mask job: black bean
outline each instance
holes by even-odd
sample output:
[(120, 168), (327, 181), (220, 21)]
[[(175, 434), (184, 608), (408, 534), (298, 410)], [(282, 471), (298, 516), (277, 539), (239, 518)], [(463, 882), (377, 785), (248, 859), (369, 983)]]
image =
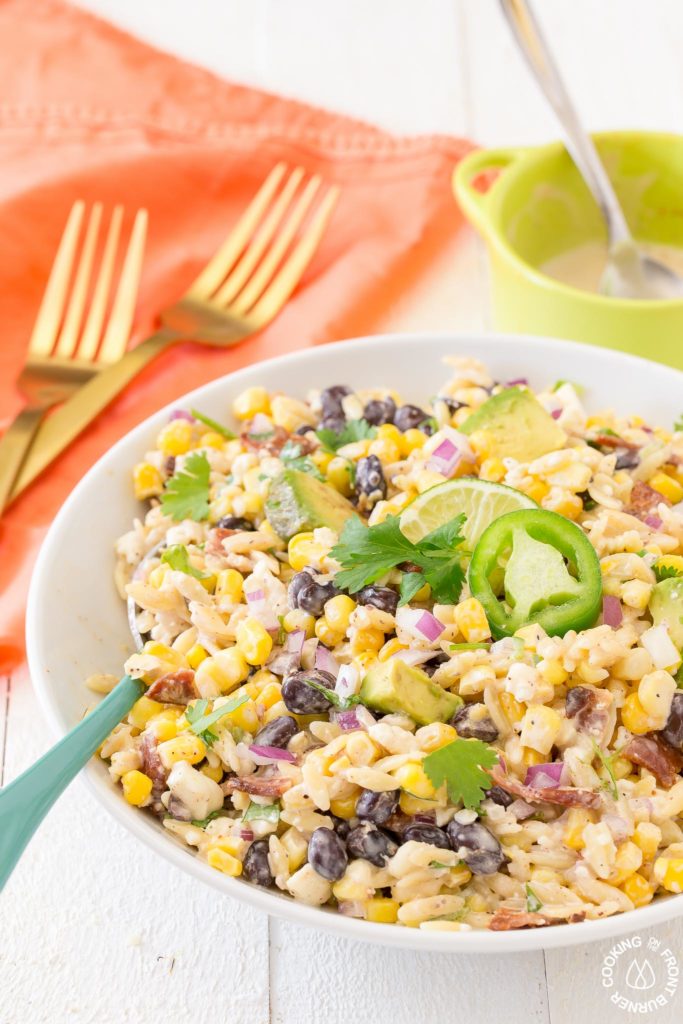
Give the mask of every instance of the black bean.
[(346, 418), (344, 414), (342, 401), (344, 397), (352, 393), (352, 389), (345, 385), (337, 385), (325, 389), (321, 392), (320, 399), (322, 415), (323, 420), (327, 420), (334, 417), (340, 418), (343, 426)]
[(342, 433), (346, 423), (345, 417), (338, 415), (324, 417), (321, 421), (320, 427), (324, 429), (330, 430), (337, 434)]
[(316, 617), (322, 616), (325, 602), (339, 593), (333, 582), (322, 584), (317, 583), (312, 575), (305, 570), (296, 574), (289, 583), (288, 598), (290, 606), (295, 609), (300, 609)]
[(441, 652), (427, 662), (420, 666), (423, 672), (425, 672), (429, 677), (433, 676), (439, 666), (450, 660), (449, 656), (445, 652)]
[(256, 733), (253, 740), (253, 745), (267, 746), (281, 748), (286, 748), (289, 741), (298, 731), (298, 726), (295, 720), (291, 717), (287, 715), (281, 715), (272, 720)]
[(310, 839), (308, 850), (308, 861), (318, 875), (330, 881), (337, 881), (344, 875), (348, 862), (348, 857), (343, 840), (332, 829), (321, 827), (314, 831)]
[(409, 826), (402, 834), (402, 838), (403, 842), (414, 841), (426, 843), (442, 848), (447, 849), (451, 849), (448, 837), (445, 831), (437, 826), (425, 823), (416, 823)]
[(387, 860), (395, 854), (398, 848), (397, 843), (385, 832), (367, 822), (359, 825), (348, 834), (347, 841), (347, 851), (352, 857), (365, 859), (377, 867), (384, 867)]
[(255, 528), (253, 523), (244, 517), (228, 516), (220, 518), (216, 525), (217, 528), (228, 529), (239, 531), (253, 531)]
[(355, 488), (357, 495), (363, 495), (368, 499), (372, 499), (372, 504), (381, 499), (385, 499), (387, 492), (387, 486), (381, 463), (378, 457), (374, 455), (369, 456), (359, 459), (356, 465)]
[(400, 793), (398, 789), (393, 791), (375, 792), (366, 789), (358, 799), (356, 806), (356, 814), (359, 819), (369, 821), (375, 824), (383, 824), (395, 813), (398, 807)]
[(443, 402), (447, 407), (450, 413), (453, 414), (461, 408), (463, 408), (465, 403), (459, 402), (450, 396), (438, 395), (434, 400), (434, 402)]
[(569, 688), (565, 700), (565, 713), (568, 718), (573, 718), (595, 699), (592, 691), (586, 687), (580, 686)]
[(339, 818), (329, 815), (332, 817), (334, 830), (343, 841), (346, 841), (352, 829), (352, 826), (350, 822), (344, 819)]
[(392, 423), (396, 410), (396, 405), (394, 401), (391, 397), (387, 396), (386, 400), (372, 400), (367, 403), (364, 409), (363, 418), (369, 423), (375, 426)]
[(630, 469), (637, 467), (640, 463), (640, 457), (637, 451), (631, 450), (627, 450), (616, 457), (615, 470)]
[(310, 680), (322, 685), (329, 689), (334, 689), (335, 679), (331, 673), (316, 669), (297, 671), (286, 677), (282, 685), (282, 698), (288, 710), (295, 714), (306, 715), (321, 714), (330, 710), (331, 704), (326, 695), (308, 684)]
[(452, 819), (447, 828), (448, 834), (452, 848), (457, 853), (474, 874), (481, 875), (493, 874), (504, 864), (506, 859), (500, 844), (493, 834), (479, 822), (464, 824)]
[(190, 810), (178, 797), (171, 795), (168, 802), (167, 808), (168, 812), (174, 819), (184, 821), (192, 821), (192, 814)]
[(274, 881), (268, 859), (269, 843), (266, 839), (253, 842), (246, 853), (243, 863), (243, 875), (251, 882), (265, 888), (271, 887)]
[(416, 406), (412, 405), (402, 405), (396, 412), (394, 418), (394, 424), (402, 433), (410, 429), (420, 428), (424, 422), (430, 419), (430, 414)]
[(395, 614), (398, 604), (399, 596), (398, 592), (389, 587), (381, 587), (370, 585), (361, 589), (355, 596), (357, 603), (363, 605), (370, 605), (390, 614)]
[(315, 428), (308, 424), (303, 424), (294, 431), (295, 435), (304, 436), (309, 433), (315, 433)]
[(670, 712), (665, 727), (661, 730), (660, 734), (664, 740), (677, 750), (683, 753), (683, 691), (679, 690), (673, 696)]
[(485, 705), (475, 704), (468, 704), (459, 709), (451, 719), (450, 723), (461, 738), (470, 738), (489, 743), (494, 742), (499, 736), (498, 730), (488, 713), (484, 717), (477, 719), (475, 715), (475, 708), (480, 709)]
[(499, 786), (495, 786), (488, 790), (486, 796), (499, 806), (506, 807), (510, 806), (514, 802), (515, 797)]

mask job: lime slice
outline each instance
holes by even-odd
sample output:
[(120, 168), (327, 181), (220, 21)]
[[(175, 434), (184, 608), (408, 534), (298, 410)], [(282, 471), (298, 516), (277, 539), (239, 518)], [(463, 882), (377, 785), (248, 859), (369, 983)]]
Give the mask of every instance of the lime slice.
[(439, 484), (418, 495), (404, 510), (400, 516), (400, 527), (405, 536), (414, 543), (461, 513), (465, 513), (466, 519), (463, 530), (465, 549), (472, 551), (482, 533), (494, 520), (507, 513), (521, 509), (538, 508), (537, 504), (530, 497), (515, 489), (505, 485), (470, 477), (463, 477)]

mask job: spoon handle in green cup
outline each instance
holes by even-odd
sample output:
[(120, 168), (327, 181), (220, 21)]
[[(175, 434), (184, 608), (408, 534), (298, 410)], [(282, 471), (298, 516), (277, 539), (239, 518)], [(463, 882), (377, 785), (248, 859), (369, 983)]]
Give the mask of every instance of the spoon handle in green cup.
[(4, 886), (29, 841), (46, 814), (64, 790), (83, 767), (112, 730), (123, 718), (147, 688), (142, 681), (125, 675), (112, 691), (63, 738), (27, 770), (0, 791), (0, 892)]

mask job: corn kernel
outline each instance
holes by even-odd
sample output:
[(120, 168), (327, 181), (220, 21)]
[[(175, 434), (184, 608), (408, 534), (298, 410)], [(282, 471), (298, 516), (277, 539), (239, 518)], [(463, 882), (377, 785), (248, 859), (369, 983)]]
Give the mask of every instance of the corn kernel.
[(648, 482), (650, 487), (657, 491), (661, 494), (673, 504), (680, 502), (683, 498), (683, 486), (676, 480), (662, 472), (657, 472), (652, 476)]
[(198, 668), (202, 661), (203, 661), (208, 657), (208, 653), (202, 645), (198, 644), (194, 644), (187, 653), (186, 659), (190, 668), (194, 670)]
[(452, 742), (456, 739), (458, 734), (453, 726), (439, 722), (434, 722), (419, 729), (415, 734), (421, 750), (428, 752), (432, 752)]
[(352, 877), (344, 876), (332, 886), (332, 893), (338, 901), (363, 901), (367, 899), (367, 886), (364, 882), (360, 882)]
[(213, 766), (207, 762), (200, 767), (200, 772), (215, 782), (220, 782), (223, 776), (223, 769), (220, 764)]
[(169, 713), (171, 709), (166, 709), (149, 720), (146, 728), (152, 732), (158, 743), (174, 738), (178, 733), (178, 716), (174, 714), (173, 718)]
[(356, 607), (356, 603), (353, 599), (346, 595), (341, 594), (328, 600), (324, 606), (324, 616), (331, 630), (344, 634), (348, 628), (350, 617)]
[(323, 644), (330, 648), (334, 647), (343, 641), (344, 634), (332, 629), (324, 616), (316, 621), (315, 626), (315, 634)]
[(297, 716), (292, 716), (284, 702), (285, 701), (278, 701), (267, 709), (263, 717), (264, 724), (267, 724), (277, 718), (289, 714), (298, 721)]
[(234, 603), (240, 603), (243, 592), (243, 577), (241, 573), (234, 569), (226, 569), (221, 571), (217, 574), (215, 592), (217, 596), (223, 596), (227, 597)]
[(398, 919), (398, 913), (399, 905), (398, 901), (385, 897), (378, 897), (364, 901), (365, 915), (366, 920), (376, 923), (395, 923)]
[(256, 706), (253, 700), (249, 700), (225, 716), (223, 721), (229, 721), (235, 726), (247, 732), (254, 733), (258, 730), (260, 724)]
[(384, 441), (388, 441), (400, 448), (404, 437), (395, 425), (389, 423), (380, 425), (377, 429), (376, 439)]
[(654, 892), (651, 885), (644, 876), (638, 873), (634, 873), (621, 884), (620, 888), (631, 901), (636, 908), (647, 904), (652, 900)]
[(609, 876), (609, 883), (615, 885), (620, 886), (641, 867), (643, 860), (643, 855), (641, 849), (633, 842), (627, 841), (620, 844), (616, 853), (614, 866)]
[(662, 729), (666, 725), (671, 709), (673, 695), (676, 691), (676, 681), (667, 671), (657, 670), (643, 677), (638, 686), (638, 699), (645, 712), (655, 724), (654, 729)]
[(652, 860), (657, 852), (662, 839), (661, 829), (653, 823), (647, 822), (640, 822), (636, 827), (632, 838), (634, 843), (641, 849), (643, 856), (646, 860)]
[(679, 555), (663, 555), (657, 559), (653, 566), (656, 568), (669, 568), (674, 569), (683, 574), (683, 556)]
[(355, 793), (353, 796), (342, 799), (332, 800), (330, 804), (330, 812), (337, 817), (346, 820), (352, 819), (355, 815), (355, 810), (358, 797)]
[(562, 723), (562, 718), (554, 709), (545, 705), (533, 705), (527, 709), (523, 720), (520, 738), (523, 745), (532, 748), (542, 754), (549, 753), (559, 733)]
[[(310, 457), (314, 464), (325, 474), (335, 457), (329, 452), (327, 452), (322, 449), (317, 449)], [(347, 459), (341, 459), (348, 467), (349, 463)]]
[(503, 480), (506, 474), (506, 469), (503, 463), (499, 458), (494, 457), (490, 457), (483, 460), (480, 468), (479, 477), (485, 480), (495, 482), (499, 482)]
[(421, 764), (409, 763), (401, 766), (393, 772), (398, 786), (409, 794), (420, 799), (434, 799), (437, 792)]
[(373, 650), (366, 650), (362, 651), (354, 652), (354, 659), (361, 671), (366, 672), (370, 670), (378, 661), (377, 653)]
[(381, 662), (385, 662), (393, 655), (402, 650), (407, 649), (405, 645), (400, 642), (397, 638), (392, 638), (383, 645), (378, 654), (378, 660)]
[(352, 491), (352, 485), (351, 464), (345, 459), (338, 457), (334, 457), (330, 459), (325, 471), (326, 481), (343, 495), (347, 497), (351, 495)]
[(291, 566), (297, 572), (303, 570), (315, 558), (319, 545), (315, 545), (312, 532), (303, 532), (293, 536), (288, 543), (288, 559)]
[(258, 696), (258, 704), (267, 709), (271, 708), (277, 703), (281, 701), (281, 685), (278, 683), (273, 683), (263, 688)]
[(491, 432), (484, 430), (475, 430), (469, 436), (470, 445), (473, 449), (481, 461), (493, 455), (495, 447), (495, 437)]
[(203, 696), (214, 696), (231, 692), (248, 677), (249, 667), (243, 654), (236, 646), (219, 652), (214, 657), (208, 657), (201, 662), (196, 671), (195, 681), (199, 691)]
[(149, 641), (142, 647), (142, 653), (153, 656), (166, 663), (174, 668), (182, 668), (186, 665), (184, 656), (165, 644), (155, 641)]
[(553, 686), (558, 686), (563, 684), (568, 679), (568, 674), (558, 659), (544, 659), (536, 666), (543, 680)]
[(429, 583), (425, 583), (415, 594), (412, 599), (415, 603), (423, 603), (428, 601), (431, 596), (431, 587)]
[(183, 733), (174, 738), (159, 744), (158, 749), (159, 756), (165, 768), (169, 769), (176, 763), (180, 761), (186, 761), (193, 766), (203, 760), (206, 755), (206, 747), (200, 737), (187, 733)]
[(243, 867), (241, 862), (235, 857), (219, 848), (211, 848), (207, 854), (207, 861), (210, 866), (232, 877), (237, 877), (242, 874)]
[(548, 495), (550, 488), (546, 482), (535, 479), (533, 479), (531, 484), (525, 487), (525, 493), (539, 504)]
[(383, 439), (379, 438), (372, 441), (369, 447), (368, 455), (375, 455), (383, 464), (387, 465), (399, 461), (401, 454), (400, 445), (395, 441), (388, 438)]
[(402, 790), (399, 799), (399, 809), (405, 814), (411, 816), (424, 813), (433, 812), (436, 805), (434, 800), (421, 799), (410, 794)]
[(301, 630), (305, 633), (307, 639), (313, 638), (315, 626), (315, 618), (311, 615), (300, 609), (296, 609), (290, 611), (285, 614), (282, 621), (284, 629), (288, 633), (295, 632)]
[(529, 747), (522, 747), (522, 758), (521, 756), (522, 764), (527, 768), (544, 762), (544, 755), (540, 753), (540, 752)]
[(526, 710), (526, 706), (518, 701), (513, 695), (507, 692), (501, 692), (499, 695), (499, 700), (505, 714), (511, 725), (517, 724), (523, 720)]
[(457, 605), (454, 614), (455, 621), (461, 633), (467, 642), (481, 642), (490, 638), (491, 634), (488, 622), (482, 604), (475, 598), (469, 598)]
[(144, 500), (151, 497), (159, 495), (163, 490), (163, 480), (160, 472), (155, 466), (149, 463), (139, 463), (134, 467), (133, 474), (134, 495), (137, 500)]
[(286, 851), (288, 859), (288, 865), (290, 872), (296, 871), (306, 861), (308, 844), (303, 834), (293, 827), (291, 827), (284, 832), (280, 838), (280, 840)]
[(409, 455), (412, 451), (422, 448), (427, 440), (427, 435), (422, 431), (416, 428), (411, 428), (402, 435), (401, 444), (402, 452), (405, 456)]
[(273, 643), (272, 638), (260, 621), (254, 618), (248, 618), (238, 623), (236, 631), (236, 645), (250, 665), (263, 665), (271, 654)]
[(163, 427), (158, 436), (156, 442), (157, 448), (167, 456), (179, 456), (188, 452), (192, 446), (193, 426), (189, 421), (182, 419), (177, 419), (171, 421)]
[(136, 728), (143, 730), (150, 719), (160, 713), (163, 709), (163, 704), (144, 696), (138, 699), (130, 710), (128, 717), (128, 722)]
[(147, 579), (147, 582), (152, 586), (158, 589), (163, 585), (166, 575), (170, 568), (169, 564), (163, 563), (151, 570)]
[(595, 817), (587, 810), (583, 808), (571, 808), (567, 815), (567, 823), (564, 831), (563, 840), (564, 844), (570, 848), (577, 851), (582, 849), (586, 846), (583, 837), (583, 831), (586, 825), (594, 823)]
[(220, 434), (214, 431), (208, 431), (200, 436), (197, 447), (201, 448), (210, 447), (218, 450), (222, 450), (225, 444), (225, 438)]
[(239, 394), (233, 402), (232, 409), (233, 415), (238, 419), (244, 421), (252, 418), (259, 413), (269, 415), (271, 411), (270, 400), (267, 390), (263, 387), (252, 387), (246, 389)]
[(137, 770), (132, 770), (125, 773), (121, 778), (121, 782), (125, 799), (134, 806), (142, 806), (147, 800), (151, 793), (153, 785), (152, 779), (145, 774)]
[(621, 716), (622, 722), (626, 729), (635, 735), (642, 735), (652, 730), (657, 727), (643, 707), (640, 701), (638, 694), (634, 692), (628, 695), (621, 709)]
[(353, 650), (360, 652), (367, 651), (378, 652), (383, 647), (385, 638), (382, 630), (378, 628), (367, 628), (369, 629), (358, 630), (353, 639)]
[(678, 857), (660, 856), (654, 861), (653, 878), (669, 892), (678, 893), (683, 892), (683, 857)]
[(346, 752), (351, 762), (354, 766), (367, 767), (376, 761), (379, 753), (378, 747), (373, 740), (369, 737), (367, 733), (359, 731), (349, 735), (346, 744)]

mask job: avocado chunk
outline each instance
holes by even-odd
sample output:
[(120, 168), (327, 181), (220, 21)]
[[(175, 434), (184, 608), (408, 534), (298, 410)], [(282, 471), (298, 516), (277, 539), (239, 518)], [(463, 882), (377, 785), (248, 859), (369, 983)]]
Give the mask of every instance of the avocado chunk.
[(683, 577), (673, 577), (662, 580), (654, 586), (649, 601), (649, 608), (655, 626), (663, 622), (667, 625), (670, 638), (674, 644), (680, 651), (683, 647)]
[(537, 400), (530, 391), (510, 387), (487, 400), (466, 420), (459, 430), (468, 435), (481, 431), (490, 437), (491, 455), (499, 458), (510, 457), (522, 462), (528, 462), (562, 447), (566, 442), (566, 434)]
[(266, 517), (278, 536), (286, 540), (302, 531), (310, 531), (319, 527), (328, 527), (339, 534), (348, 518), (357, 513), (352, 504), (331, 486), (302, 471), (290, 468), (285, 470), (272, 481), (266, 503)]
[(426, 673), (417, 668), (408, 665), (399, 659), (393, 658), (372, 668), (363, 679), (360, 692), (361, 701), (369, 708), (386, 714), (399, 713), (407, 715), (419, 725), (426, 725), (436, 721), (444, 722), (450, 719), (463, 704), (462, 698), (443, 689), (432, 681)]

